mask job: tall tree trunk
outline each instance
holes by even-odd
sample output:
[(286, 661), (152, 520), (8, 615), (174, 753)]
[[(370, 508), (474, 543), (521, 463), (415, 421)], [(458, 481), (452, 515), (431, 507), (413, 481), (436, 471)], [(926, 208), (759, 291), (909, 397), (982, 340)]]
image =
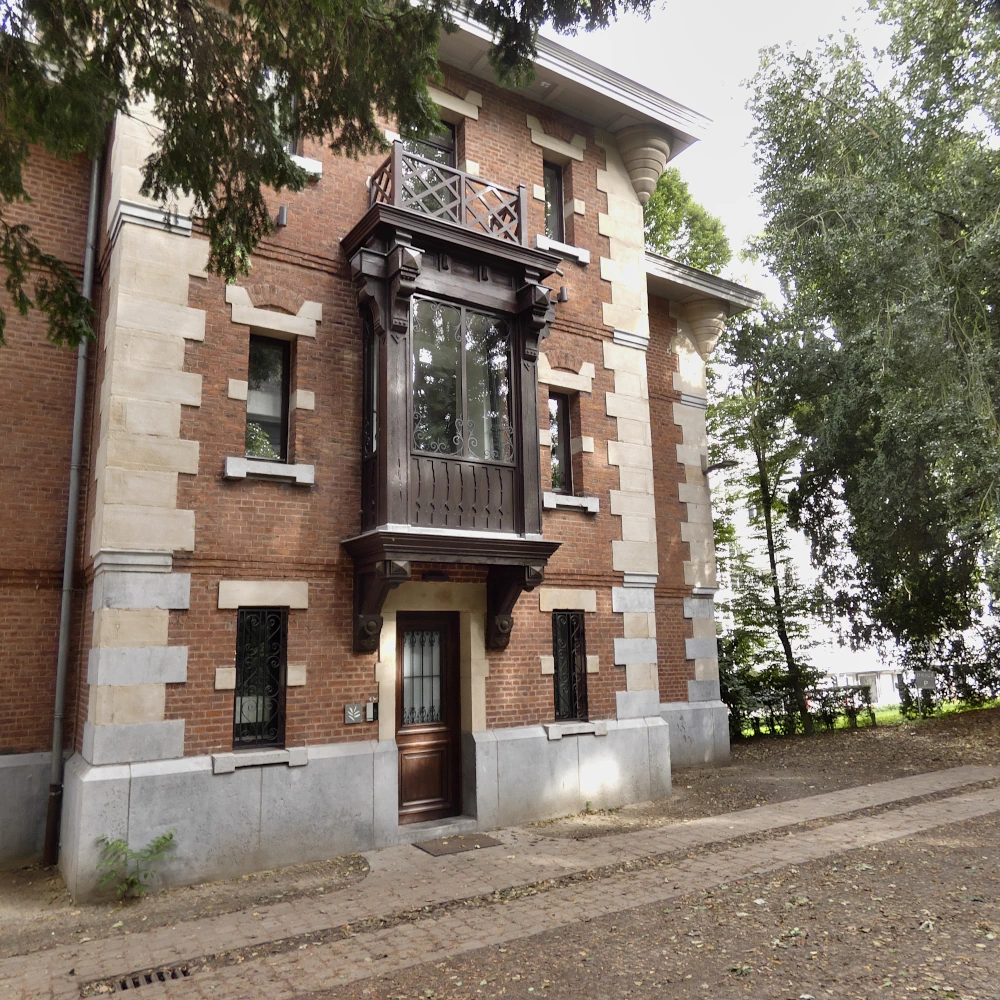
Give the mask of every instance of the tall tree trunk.
[(754, 452), (757, 463), (760, 485), (761, 508), (764, 516), (768, 556), (772, 583), (773, 604), (775, 609), (778, 635), (783, 649), (797, 707), (803, 722), (803, 727), (806, 734), (813, 734), (813, 721), (809, 711), (801, 673), (795, 659), (787, 631), (782, 594), (779, 583), (777, 562), (772, 520), (773, 497), (766, 466), (765, 456), (756, 436), (752, 434)]

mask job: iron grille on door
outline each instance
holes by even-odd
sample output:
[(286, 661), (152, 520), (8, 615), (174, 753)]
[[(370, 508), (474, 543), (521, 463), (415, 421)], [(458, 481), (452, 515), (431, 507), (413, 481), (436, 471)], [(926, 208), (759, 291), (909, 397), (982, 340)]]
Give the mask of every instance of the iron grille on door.
[(584, 611), (554, 611), (553, 616), (553, 628), (555, 715), (556, 720), (584, 720), (588, 719), (586, 656), (584, 622)]
[(441, 630), (405, 630), (403, 641), (403, 699), (401, 721), (403, 726), (437, 723), (442, 722), (441, 707)]
[(240, 608), (238, 618), (233, 742), (234, 748), (283, 746), (285, 733), (285, 695), (287, 620), (287, 608)]

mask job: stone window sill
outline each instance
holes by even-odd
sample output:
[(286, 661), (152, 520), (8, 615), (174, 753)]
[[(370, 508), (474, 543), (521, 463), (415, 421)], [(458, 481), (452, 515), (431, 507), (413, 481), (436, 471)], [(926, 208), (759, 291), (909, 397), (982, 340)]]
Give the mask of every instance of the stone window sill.
[(259, 766), (284, 763), (291, 767), (308, 765), (308, 754), (306, 746), (286, 749), (252, 750), (217, 754), (212, 755), (213, 774), (232, 773), (239, 768)]
[(576, 496), (551, 492), (543, 492), (543, 509), (578, 509), (590, 514), (595, 514), (599, 512), (599, 499), (595, 497)]
[(543, 728), (546, 732), (549, 741), (560, 740), (565, 736), (582, 735), (607, 736), (608, 728), (606, 720), (597, 722), (570, 722), (543, 724)]
[(591, 257), (589, 250), (553, 240), (542, 234), (536, 234), (535, 243), (537, 250), (550, 251), (560, 254), (565, 258), (573, 259), (582, 266), (590, 263)]
[(315, 482), (313, 465), (299, 464), (291, 464), (248, 458), (226, 457), (224, 477), (228, 479), (264, 478), (292, 482), (297, 485), (312, 486)]
[(323, 169), (322, 162), (318, 160), (293, 154), (290, 157), (294, 163), (309, 174), (312, 180), (317, 180), (321, 178), (323, 173)]

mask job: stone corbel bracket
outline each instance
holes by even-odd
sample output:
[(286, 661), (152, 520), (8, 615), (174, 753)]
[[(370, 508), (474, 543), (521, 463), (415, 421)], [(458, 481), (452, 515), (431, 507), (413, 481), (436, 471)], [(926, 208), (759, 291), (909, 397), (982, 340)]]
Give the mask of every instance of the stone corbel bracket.
[(410, 578), (410, 562), (395, 560), (386, 560), (371, 566), (355, 570), (354, 585), (355, 614), (353, 636), (355, 653), (378, 652), (383, 621), (381, 611), (388, 593)]
[(628, 127), (615, 134), (620, 154), (640, 204), (645, 205), (651, 196), (671, 154), (670, 140), (666, 131), (655, 126), (643, 124)]
[(683, 314), (690, 328), (695, 345), (701, 357), (706, 361), (714, 349), (723, 330), (729, 314), (726, 304), (718, 299), (704, 298), (691, 301), (684, 306)]
[(534, 564), (523, 566), (494, 565), (489, 567), (487, 578), (486, 647), (492, 650), (505, 650), (509, 644), (513, 625), (512, 611), (522, 592), (533, 590), (544, 581), (544, 564)]

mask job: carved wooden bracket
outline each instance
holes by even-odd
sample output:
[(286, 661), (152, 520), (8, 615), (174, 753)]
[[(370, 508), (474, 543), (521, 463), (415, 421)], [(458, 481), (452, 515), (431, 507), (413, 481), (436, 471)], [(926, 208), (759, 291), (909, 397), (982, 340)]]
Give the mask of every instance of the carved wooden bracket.
[(385, 258), (382, 253), (365, 247), (358, 250), (352, 257), (350, 261), (353, 282), (359, 307), (370, 312), (375, 330), (381, 337), (386, 333), (385, 320)]
[(486, 645), (488, 649), (499, 650), (506, 649), (509, 643), (513, 625), (512, 610), (523, 590), (531, 591), (544, 581), (544, 563), (518, 566), (494, 565), (489, 567), (487, 579)]
[(382, 336), (390, 330), (398, 336), (406, 334), (408, 327), (409, 299), (416, 290), (423, 254), (409, 244), (410, 235), (401, 231), (396, 233), (391, 249), (386, 253), (366, 246), (358, 250), (351, 259), (352, 278), (360, 308), (370, 310), (376, 331)]
[(535, 362), (538, 356), (539, 342), (548, 336), (549, 326), (555, 318), (555, 308), (550, 298), (550, 289), (539, 281), (536, 273), (528, 270), (525, 275), (525, 283), (517, 290), (517, 312), (525, 317), (524, 358)]
[(355, 617), (354, 624), (354, 651), (359, 653), (378, 651), (383, 620), (381, 611), (388, 593), (410, 578), (410, 563), (398, 560), (385, 560), (370, 567), (355, 571), (354, 584)]
[(405, 334), (408, 328), (410, 298), (416, 290), (421, 267), (422, 253), (411, 246), (405, 245), (395, 245), (387, 259), (387, 267), (390, 284), (389, 292), (392, 316), (392, 325), (394, 332)]

